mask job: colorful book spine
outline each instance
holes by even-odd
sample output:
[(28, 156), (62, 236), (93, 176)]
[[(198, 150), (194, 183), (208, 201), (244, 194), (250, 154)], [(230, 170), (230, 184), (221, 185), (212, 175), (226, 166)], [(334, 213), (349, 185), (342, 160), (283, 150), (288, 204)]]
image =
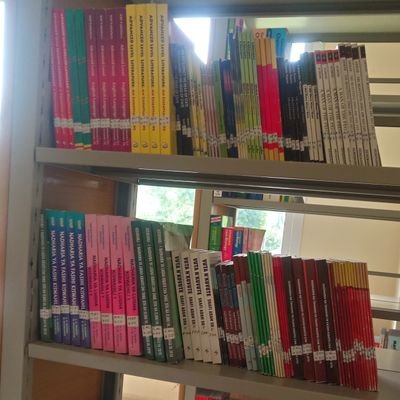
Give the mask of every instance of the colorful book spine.
[(189, 307), (185, 291), (184, 274), (183, 265), (181, 262), (180, 251), (172, 251), (172, 260), (174, 272), (175, 283), (176, 291), (176, 295), (178, 300), (178, 304), (180, 321), (184, 350), (185, 359), (194, 359), (193, 350), (191, 332), (189, 317)]
[(68, 251), (67, 256), (67, 263), (69, 267), (69, 289), (71, 332), (71, 343), (76, 346), (81, 346), (81, 336), (79, 312), (80, 306), (78, 264), (78, 258), (76, 250), (77, 240), (75, 228), (75, 221), (74, 214), (70, 212), (66, 212), (65, 215), (66, 237)]
[(157, 31), (158, 53), (158, 58), (159, 62), (158, 66), (159, 76), (159, 112), (160, 134), (160, 150), (161, 154), (174, 154), (176, 149), (175, 139), (171, 125), (170, 118), (171, 113), (170, 102), (171, 97), (170, 88), (170, 63), (169, 59), (168, 8), (166, 4), (157, 4)]
[(49, 244), (50, 270), (51, 286), (51, 300), (52, 310), (53, 332), (53, 339), (55, 343), (63, 343), (63, 337), (61, 311), (61, 277), (58, 259), (58, 254), (59, 248), (57, 230), (57, 211), (50, 210), (46, 210), (47, 228), (48, 232)]
[(112, 305), (114, 346), (115, 352), (124, 354), (128, 352), (127, 339), (126, 311), (125, 296), (124, 262), (123, 255), (123, 233), (121, 223), (121, 217), (113, 216), (109, 216), (110, 240), (110, 252), (111, 274)]
[(121, 218), (120, 222), (122, 234), (122, 242), (123, 260), (125, 280), (126, 321), (127, 327), (127, 342), (129, 355), (142, 355), (142, 343), (140, 331), (139, 300), (139, 290), (138, 279), (135, 262), (135, 258), (132, 233), (131, 222), (130, 218)]
[(243, 229), (239, 228), (234, 228), (233, 239), (232, 251), (232, 255), (241, 254), (243, 250), (243, 235), (244, 237)]
[(87, 9), (85, 12), (85, 28), (86, 38), (87, 60), (87, 70), (88, 88), (90, 117), (90, 128), (92, 143), (92, 150), (102, 150), (102, 141), (100, 133), (100, 123), (99, 104), (100, 94), (97, 50), (98, 48), (97, 44), (96, 11), (93, 9)]
[(50, 251), (49, 232), (47, 224), (47, 211), (43, 211), (40, 216), (40, 258), (39, 279), (40, 301), (39, 309), (40, 323), (40, 338), (44, 341), (52, 341), (53, 328), (52, 309), (51, 305), (52, 301), (51, 278)]
[(234, 229), (226, 227), (222, 228), (222, 241), (221, 245), (222, 249), (222, 261), (227, 261), (232, 260), (233, 250), (234, 233)]
[(75, 212), (74, 215), (74, 224), (76, 240), (76, 251), (78, 267), (79, 297), (79, 318), (80, 322), (81, 344), (82, 347), (89, 348), (91, 344), (89, 304), (88, 287), (88, 279), (87, 256), (86, 252), (87, 250), (85, 232), (85, 215), (81, 213)]
[(151, 225), (153, 237), (155, 258), (157, 266), (156, 271), (160, 296), (161, 310), (163, 326), (163, 332), (166, 357), (167, 361), (172, 362), (177, 362), (183, 359), (183, 351), (182, 347), (178, 348), (177, 343), (177, 336), (181, 333), (175, 331), (175, 328), (172, 313), (172, 296), (175, 296), (175, 291), (171, 292), (171, 286), (168, 282), (169, 277), (167, 271), (167, 258), (165, 250), (165, 242), (163, 228), (159, 223), (153, 222)]
[(68, 248), (66, 226), (66, 216), (64, 211), (58, 211), (56, 218), (57, 240), (58, 249), (57, 253), (58, 263), (58, 267), (60, 271), (61, 306), (62, 336), (62, 340), (63, 344), (71, 344), (71, 325), (70, 302), (70, 283), (69, 268), (70, 268), (67, 257), (68, 252)]
[(114, 351), (113, 309), (111, 275), (110, 243), (109, 216), (103, 215), (97, 215), (97, 231), (98, 253), (99, 267), (100, 287), (101, 323), (103, 343), (103, 350), (108, 351)]
[(155, 254), (153, 235), (150, 222), (145, 221), (141, 221), (142, 236), (143, 244), (145, 266), (145, 270), (147, 277), (147, 281), (149, 293), (149, 300), (152, 329), (152, 334), (154, 346), (154, 353), (156, 361), (166, 361), (166, 357), (164, 343), (163, 325), (161, 307), (160, 294), (157, 276), (157, 270), (159, 266), (156, 259)]
[(143, 342), (143, 351), (146, 358), (151, 359), (155, 358), (153, 343), (153, 334), (150, 307), (150, 297), (148, 287), (148, 280), (145, 267), (144, 249), (141, 226), (141, 221), (136, 220), (132, 222), (132, 233), (134, 244), (134, 249), (136, 269), (138, 279), (139, 309), (140, 320)]
[(94, 349), (103, 349), (103, 345), (101, 319), (100, 285), (99, 256), (97, 238), (97, 219), (95, 214), (85, 214), (85, 233), (86, 245), (87, 267), (88, 290), (89, 300), (90, 335), (91, 341), (91, 347)]

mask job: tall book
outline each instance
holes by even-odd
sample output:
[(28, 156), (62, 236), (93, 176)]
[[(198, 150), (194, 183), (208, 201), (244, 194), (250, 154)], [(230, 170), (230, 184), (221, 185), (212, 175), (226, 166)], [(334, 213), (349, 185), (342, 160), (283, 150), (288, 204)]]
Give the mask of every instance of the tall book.
[(152, 226), (150, 222), (146, 221), (140, 221), (143, 244), (144, 258), (144, 266), (147, 279), (148, 290), (152, 332), (154, 347), (154, 353), (156, 361), (166, 361), (166, 357), (164, 343), (164, 337), (159, 286), (157, 276), (157, 270), (159, 267), (155, 254)]
[(143, 352), (146, 358), (151, 359), (155, 359), (155, 353), (153, 345), (153, 337), (152, 322), (150, 308), (150, 293), (148, 283), (148, 278), (146, 272), (144, 249), (141, 226), (141, 221), (135, 220), (131, 223), (134, 246), (134, 250), (136, 269), (136, 274), (138, 279), (139, 309), (141, 331), (143, 342)]
[(103, 349), (101, 318), (100, 286), (99, 256), (97, 238), (97, 219), (95, 214), (85, 214), (85, 234), (86, 246), (87, 268), (88, 291), (89, 299), (90, 336), (91, 338), (91, 347), (95, 349)]
[(110, 351), (114, 351), (114, 339), (113, 316), (113, 302), (112, 295), (111, 272), (110, 243), (110, 237), (109, 216), (105, 215), (97, 215), (97, 234), (99, 269), (100, 284), (99, 286), (100, 294), (101, 316), (101, 323), (103, 343), (103, 350)]
[(115, 352), (123, 354), (128, 353), (127, 334), (125, 292), (124, 266), (123, 251), (123, 233), (121, 223), (121, 217), (113, 216), (109, 216), (110, 240), (110, 253), (111, 275), (111, 281), (113, 318), (114, 342)]

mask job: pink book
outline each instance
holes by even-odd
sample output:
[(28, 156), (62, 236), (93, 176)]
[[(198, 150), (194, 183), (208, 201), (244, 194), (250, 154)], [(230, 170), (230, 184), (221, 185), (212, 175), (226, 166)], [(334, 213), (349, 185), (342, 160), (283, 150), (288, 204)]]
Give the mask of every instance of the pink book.
[(127, 324), (128, 346), (128, 351), (130, 355), (142, 355), (142, 344), (139, 319), (139, 307), (137, 278), (132, 234), (131, 221), (129, 218), (121, 218), (120, 222), (123, 235), (123, 253), (125, 277), (125, 292), (126, 304)]
[(249, 228), (244, 227), (243, 230), (243, 240), (242, 253), (247, 253), (248, 251), (248, 244), (249, 232)]
[(91, 347), (95, 349), (103, 349), (102, 340), (101, 317), (100, 294), (100, 283), (98, 259), (97, 230), (97, 222), (96, 215), (92, 214), (86, 214), (85, 217), (86, 257), (87, 255), (87, 271), (88, 289), (89, 307), (90, 329)]
[(265, 230), (249, 228), (249, 231), (247, 249), (249, 251), (260, 251), (263, 241), (265, 233)]
[(111, 145), (110, 150), (117, 151), (121, 151), (121, 146), (119, 134), (118, 117), (119, 100), (117, 95), (119, 83), (117, 67), (117, 51), (116, 24), (117, 26), (116, 15), (113, 9), (106, 9), (106, 47), (107, 55), (106, 59), (107, 63), (107, 84), (109, 104), (110, 129)]
[(54, 120), (55, 140), (57, 148), (64, 148), (64, 132), (62, 127), (62, 123), (63, 113), (61, 110), (60, 101), (60, 95), (61, 91), (59, 78), (58, 74), (60, 73), (58, 70), (60, 65), (59, 56), (59, 48), (57, 51), (57, 46), (59, 46), (60, 40), (58, 18), (56, 10), (53, 10), (52, 15), (51, 44), (51, 58), (50, 62), (51, 66), (51, 82), (52, 94), (53, 114)]
[(69, 71), (68, 58), (67, 42), (66, 31), (65, 14), (64, 10), (60, 9), (55, 11), (59, 14), (60, 32), (60, 50), (62, 70), (63, 84), (63, 92), (65, 99), (65, 105), (66, 129), (68, 133), (66, 137), (67, 142), (66, 145), (67, 148), (74, 149), (75, 145), (74, 130), (72, 112), (72, 102)]
[(125, 8), (115, 8), (115, 34), (117, 46), (116, 57), (118, 83), (117, 89), (118, 113), (118, 126), (120, 145), (120, 150), (126, 152), (130, 152), (131, 148), (130, 139), (131, 141), (130, 118), (129, 88), (128, 69), (127, 50), (126, 17)]
[(109, 216), (110, 242), (111, 266), (111, 284), (112, 300), (113, 316), (114, 342), (115, 352), (124, 354), (127, 353), (127, 341), (126, 318), (125, 293), (124, 267), (123, 260), (123, 233), (121, 223), (121, 217), (115, 216)]
[(108, 63), (109, 54), (107, 42), (108, 31), (107, 26), (106, 13), (106, 9), (95, 9), (96, 17), (96, 28), (98, 73), (99, 91), (99, 112), (100, 128), (99, 128), (102, 144), (102, 150), (111, 150), (110, 117), (110, 108), (108, 90)]
[(228, 261), (232, 260), (233, 247), (233, 243), (234, 229), (232, 228), (222, 228), (222, 261)]
[(87, 64), (88, 86), (89, 94), (90, 116), (90, 123), (92, 139), (92, 150), (102, 150), (102, 145), (100, 133), (99, 118), (99, 93), (98, 70), (97, 52), (96, 31), (96, 17), (94, 9), (87, 9), (85, 13), (86, 45), (87, 49)]
[(99, 264), (100, 287), (101, 320), (103, 343), (103, 349), (107, 351), (114, 351), (113, 319), (112, 294), (111, 280), (110, 247), (109, 222), (109, 216), (103, 215), (97, 215), (97, 233)]

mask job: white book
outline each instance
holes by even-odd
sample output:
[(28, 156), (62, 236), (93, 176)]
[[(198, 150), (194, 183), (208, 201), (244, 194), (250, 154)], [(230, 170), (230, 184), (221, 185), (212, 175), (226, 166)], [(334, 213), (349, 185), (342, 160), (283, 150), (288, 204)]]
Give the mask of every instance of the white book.
[(360, 60), (360, 69), (362, 78), (364, 99), (366, 111), (368, 129), (371, 152), (372, 166), (381, 166), (381, 161), (375, 128), (375, 124), (373, 110), (372, 101), (370, 91), (369, 79), (367, 63), (366, 56), (366, 50), (364, 45), (359, 46)]
[(339, 164), (345, 164), (344, 149), (342, 130), (340, 120), (340, 112), (338, 95), (338, 91), (336, 81), (336, 76), (334, 55), (334, 51), (328, 51), (327, 55), (328, 57), (329, 79), (332, 97), (333, 113), (335, 132), (336, 141), (338, 149), (338, 156)]
[(202, 351), (199, 318), (197, 314), (196, 297), (195, 298), (194, 280), (192, 276), (191, 267), (191, 250), (186, 250), (181, 253), (181, 263), (183, 267), (184, 285), (185, 294), (188, 307), (189, 320), (192, 343), (193, 353), (193, 359), (203, 361)]
[(189, 316), (188, 309), (188, 305), (185, 292), (184, 283), (184, 273), (183, 268), (181, 262), (181, 251), (174, 250), (176, 251), (172, 251), (172, 257), (175, 280), (176, 291), (179, 313), (182, 335), (183, 344), (184, 348), (185, 359), (194, 359), (193, 353), (192, 340)]
[(334, 120), (333, 101), (332, 89), (330, 85), (329, 73), (328, 56), (328, 51), (321, 51), (321, 61), (323, 78), (325, 95), (327, 112), (328, 124), (330, 145), (331, 145), (333, 161), (334, 165), (339, 163), (338, 150)]
[(318, 161), (318, 155), (316, 149), (316, 143), (314, 127), (311, 114), (311, 103), (310, 92), (312, 89), (311, 85), (303, 84), (303, 96), (305, 116), (307, 133), (309, 145), (309, 149), (310, 161)]
[(353, 60), (352, 51), (352, 47), (349, 45), (345, 45), (345, 51), (348, 71), (349, 83), (350, 87), (351, 109), (351, 113), (354, 124), (355, 140), (356, 146), (357, 158), (356, 165), (365, 165), (364, 156), (362, 135), (360, 118), (357, 99), (356, 81), (355, 78)]
[(343, 155), (344, 163), (351, 166), (351, 152), (349, 136), (348, 127), (348, 114), (346, 105), (344, 83), (343, 81), (341, 68), (339, 55), (339, 51), (333, 51), (335, 77), (337, 93), (339, 114), (339, 119), (341, 128), (343, 144)]
[(221, 252), (205, 251), (200, 254), (200, 275), (203, 293), (205, 298), (206, 320), (208, 339), (210, 343), (211, 353), (211, 359), (213, 364), (221, 364), (222, 360), (219, 335), (213, 288), (212, 287), (211, 268), (222, 261), (222, 257)]
[(339, 44), (338, 48), (339, 52), (339, 57), (340, 69), (342, 78), (343, 86), (343, 93), (346, 115), (347, 113), (347, 130), (349, 141), (350, 149), (348, 154), (350, 165), (357, 165), (357, 153), (355, 133), (354, 126), (354, 121), (352, 115), (352, 103), (350, 85), (348, 69), (346, 54), (346, 46), (343, 44)]
[(327, 163), (332, 164), (333, 162), (332, 149), (331, 147), (329, 133), (328, 116), (324, 86), (323, 72), (322, 68), (321, 51), (314, 51), (314, 57), (316, 74), (316, 78), (318, 93), (318, 97), (319, 113), (321, 125), (321, 130), (325, 153), (325, 158)]
[(363, 91), (363, 85), (361, 73), (360, 58), (359, 51), (357, 46), (352, 46), (353, 62), (354, 71), (355, 79), (358, 104), (359, 113), (360, 117), (361, 130), (363, 145), (365, 165), (372, 165), (370, 144), (369, 141), (369, 137), (367, 117), (366, 111), (365, 102)]

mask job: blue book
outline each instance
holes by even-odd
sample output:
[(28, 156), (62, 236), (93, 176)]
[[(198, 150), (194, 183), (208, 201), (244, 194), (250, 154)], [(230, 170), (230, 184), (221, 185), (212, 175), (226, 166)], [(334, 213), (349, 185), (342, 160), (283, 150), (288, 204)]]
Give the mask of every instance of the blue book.
[(51, 288), (51, 300), (53, 324), (53, 340), (58, 343), (62, 343), (62, 333), (61, 310), (61, 277), (60, 270), (58, 267), (58, 255), (57, 220), (57, 211), (51, 210), (45, 210), (45, 215), (48, 233), (49, 247), (50, 270)]
[(76, 346), (81, 346), (81, 336), (80, 329), (79, 308), (80, 304), (79, 293), (78, 264), (76, 246), (76, 235), (75, 228), (74, 213), (70, 212), (65, 212), (65, 220), (67, 244), (67, 270), (69, 273), (69, 297), (71, 333), (71, 343)]
[(270, 38), (275, 39), (276, 49), (276, 56), (280, 58), (285, 58), (285, 53), (288, 35), (288, 30), (285, 28), (270, 28), (268, 29), (267, 30), (267, 36)]
[(57, 240), (57, 249), (58, 267), (60, 272), (61, 280), (60, 286), (61, 290), (61, 311), (62, 333), (62, 342), (65, 344), (71, 344), (71, 328), (70, 305), (70, 277), (68, 261), (68, 247), (66, 227), (66, 213), (63, 211), (58, 211), (56, 220)]
[(79, 287), (79, 298), (80, 302), (79, 316), (80, 322), (81, 344), (82, 347), (90, 348), (91, 343), (90, 338), (90, 325), (89, 314), (88, 293), (87, 270), (86, 248), (85, 225), (85, 215), (82, 213), (74, 213), (75, 222), (76, 246), (76, 252), (78, 263)]
[(243, 230), (241, 229), (234, 229), (233, 240), (232, 255), (240, 254), (242, 253), (243, 243)]

